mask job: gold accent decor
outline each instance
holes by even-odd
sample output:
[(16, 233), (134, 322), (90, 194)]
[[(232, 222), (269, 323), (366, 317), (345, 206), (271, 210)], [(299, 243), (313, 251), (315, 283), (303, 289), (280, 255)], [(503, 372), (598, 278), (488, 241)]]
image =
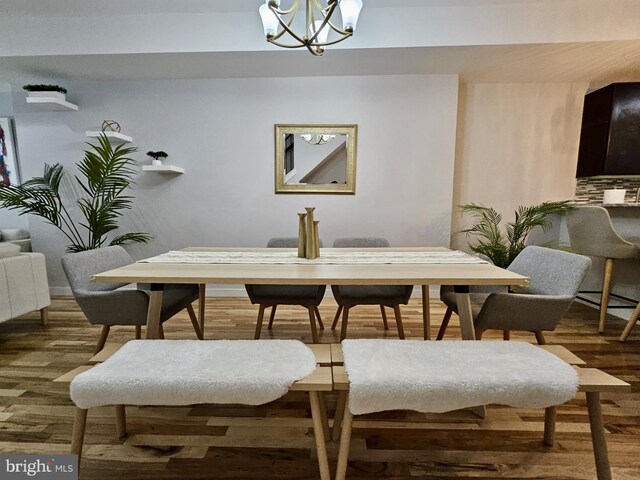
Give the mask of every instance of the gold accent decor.
[(307, 213), (298, 213), (299, 218), (298, 249), (298, 258), (306, 258), (306, 224), (305, 224)]
[(305, 209), (307, 213), (306, 216), (306, 252), (305, 257), (308, 259), (313, 259), (317, 258), (316, 253), (316, 239), (314, 233), (314, 213), (315, 207), (306, 207)]
[(313, 225), (314, 242), (315, 246), (315, 258), (321, 257), (320, 256), (319, 234), (319, 221), (314, 220)]

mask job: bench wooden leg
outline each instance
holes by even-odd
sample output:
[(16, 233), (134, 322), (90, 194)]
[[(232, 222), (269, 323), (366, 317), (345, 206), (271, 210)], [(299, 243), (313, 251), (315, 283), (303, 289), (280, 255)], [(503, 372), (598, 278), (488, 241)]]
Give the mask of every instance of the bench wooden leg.
[(205, 312), (206, 290), (206, 284), (199, 284), (199, 291), (198, 312), (198, 316), (200, 324), (200, 332), (204, 338), (205, 324)]
[(47, 326), (48, 324), (48, 307), (43, 307), (45, 308), (40, 309), (40, 315), (41, 325), (43, 326)]
[(94, 354), (96, 354), (100, 352), (104, 347), (110, 331), (110, 326), (106, 325), (103, 325), (101, 333)]
[(315, 440), (316, 446), (321, 480), (330, 480), (331, 476), (328, 461), (322, 417), (321, 410), (321, 404), (318, 392), (313, 391), (309, 393)]
[(430, 313), (429, 290), (429, 285), (422, 285), (422, 304), (423, 326), (423, 332), (424, 340), (431, 340), (430, 323)]
[(264, 312), (266, 305), (261, 304), (260, 306), (259, 304), (259, 310), (257, 320), (255, 334), (253, 338), (257, 340), (260, 339), (262, 325), (264, 316)]
[(452, 315), (453, 311), (452, 309), (448, 307), (443, 318), (440, 328), (437, 335), (437, 340), (442, 340), (447, 329)]
[(336, 312), (331, 328), (331, 330), (335, 330), (343, 310), (343, 306), (339, 306)]
[(590, 425), (594, 453), (598, 480), (611, 480), (611, 473), (608, 455), (600, 402), (600, 392), (587, 392), (586, 394)]
[(319, 392), (320, 413), (322, 418), (323, 431), (325, 440), (327, 443), (331, 438), (331, 432), (329, 426), (325, 396), (324, 392)]
[(313, 307), (307, 307), (308, 311), (311, 330), (312, 336), (312, 342), (315, 344), (319, 343), (319, 340), (317, 330), (316, 320), (315, 313)]
[(342, 315), (342, 319), (341, 332), (340, 339), (341, 343), (346, 337), (348, 324), (348, 319), (349, 307), (344, 307), (343, 310)]
[(340, 442), (337, 467), (335, 479), (338, 480), (344, 480), (346, 476), (352, 429), (353, 416), (349, 410), (348, 405), (348, 399), (345, 404), (342, 429), (342, 433), (340, 438)]
[(620, 338), (620, 342), (626, 341), (637, 321), (640, 316), (640, 302), (633, 312)]
[(545, 409), (545, 413), (544, 436), (543, 443), (547, 446), (552, 447), (554, 444), (555, 434), (556, 420), (556, 416), (557, 410), (555, 406), (552, 406)]
[(345, 410), (345, 406), (347, 398), (348, 392), (346, 391), (340, 391), (338, 394), (333, 426), (331, 438), (332, 441), (336, 442), (340, 439), (343, 419)]
[(318, 322), (319, 328), (322, 330), (324, 330), (324, 326), (319, 310), (317, 306), (314, 307), (314, 311)]
[(116, 432), (118, 438), (123, 438), (127, 435), (126, 416), (126, 411), (124, 405), (115, 405), (116, 419)]
[(268, 326), (268, 330), (271, 330), (272, 328), (273, 323), (275, 319), (276, 309), (277, 311), (277, 305), (273, 305), (273, 306), (271, 310)]
[(196, 334), (197, 338), (201, 340), (203, 339), (203, 335), (200, 329), (200, 325), (197, 317), (194, 310), (193, 306), (190, 304), (186, 307), (193, 327)]
[(405, 339), (404, 329), (403, 326), (400, 308), (399, 305), (394, 305), (394, 311), (398, 332), (398, 334), (400, 339)]
[(389, 330), (388, 323), (388, 321), (384, 305), (380, 305), (380, 309), (384, 327), (384, 330)]
[(71, 443), (71, 453), (78, 456), (78, 468), (80, 468), (80, 463), (82, 455), (82, 450), (84, 438), (87, 414), (87, 410), (78, 408), (77, 407), (76, 411), (74, 424)]

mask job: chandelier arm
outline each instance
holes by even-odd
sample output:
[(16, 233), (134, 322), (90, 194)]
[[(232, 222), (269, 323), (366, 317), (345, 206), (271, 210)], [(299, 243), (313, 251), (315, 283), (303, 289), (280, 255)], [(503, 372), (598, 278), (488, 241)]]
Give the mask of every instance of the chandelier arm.
[(305, 45), (306, 41), (300, 37), (290, 28), (290, 24), (285, 23), (281, 17), (274, 11), (273, 7), (269, 3), (269, 7), (274, 13), (279, 23), (284, 30), (279, 34), (278, 34), (276, 38), (281, 37), (285, 32), (288, 33), (295, 39), (302, 44)]
[(352, 31), (344, 30), (334, 25), (329, 18), (327, 22), (331, 29), (338, 33), (342, 35), (346, 35), (351, 36), (354, 32)]
[[(313, 43), (317, 38), (319, 34), (322, 30), (329, 22), (329, 20), (335, 9), (338, 4), (339, 3), (335, 2), (330, 5), (329, 10), (326, 15), (325, 12), (322, 12), (323, 18), (322, 24), (315, 30), (315, 34), (308, 40)], [(335, 28), (331, 25), (329, 26), (335, 30)]]
[(307, 48), (308, 47), (304, 44), (284, 44), (277, 41), (269, 40), (267, 41), (279, 47), (290, 49), (292, 49), (303, 48), (303, 47)]
[(277, 7), (273, 7), (269, 6), (274, 12), (274, 13), (282, 15), (287, 15), (291, 13), (295, 13), (298, 10), (299, 6), (299, 0), (295, 0), (291, 7), (289, 9), (285, 10), (281, 9)]
[(350, 37), (350, 35), (349, 35), (330, 42), (320, 43), (312, 43), (311, 46), (314, 47), (324, 47), (334, 45), (343, 41)]
[(312, 55), (317, 56), (322, 56), (323, 51), (318, 49), (319, 50), (313, 49), (311, 44), (307, 44), (305, 45), (304, 45), (309, 51)]

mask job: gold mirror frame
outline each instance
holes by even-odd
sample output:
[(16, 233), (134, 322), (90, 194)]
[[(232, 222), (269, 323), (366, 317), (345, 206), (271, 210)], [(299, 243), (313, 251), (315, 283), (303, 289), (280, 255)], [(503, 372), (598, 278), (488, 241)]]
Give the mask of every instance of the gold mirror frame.
[[(357, 140), (357, 125), (315, 124), (308, 125), (294, 124), (275, 124), (275, 194), (355, 194), (356, 166)], [(285, 134), (308, 134), (319, 135), (324, 134), (347, 135), (346, 145), (347, 149), (346, 174), (346, 184), (286, 184), (284, 178)]]

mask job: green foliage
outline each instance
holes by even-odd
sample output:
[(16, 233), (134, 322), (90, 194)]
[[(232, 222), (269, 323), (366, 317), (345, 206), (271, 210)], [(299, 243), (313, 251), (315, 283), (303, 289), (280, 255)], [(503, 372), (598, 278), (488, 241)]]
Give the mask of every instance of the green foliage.
[(558, 202), (545, 202), (541, 204), (529, 207), (519, 206), (515, 211), (515, 218), (514, 222), (507, 223), (505, 229), (501, 228), (502, 215), (494, 209), (480, 204), (470, 203), (460, 207), (464, 214), (469, 214), (474, 218), (475, 222), (472, 227), (464, 230), (468, 238), (477, 241), (469, 244), (471, 249), (476, 253), (486, 256), (497, 266), (506, 268), (525, 247), (526, 239), (532, 230), (539, 227), (546, 231), (550, 230), (552, 223), (548, 217), (552, 214), (563, 214), (572, 208), (571, 201), (562, 201)]
[(155, 151), (150, 151), (146, 153), (148, 154), (147, 155), (157, 160), (160, 158), (167, 158), (168, 156), (169, 155), (165, 152), (163, 151), (159, 151), (153, 152)]
[(25, 91), (52, 91), (59, 92), (65, 94), (67, 93), (67, 89), (64, 88), (57, 85), (45, 84), (30, 84), (22, 86)]
[[(59, 229), (66, 237), (70, 243), (67, 247), (67, 252), (77, 252), (99, 248), (107, 242), (108, 236), (118, 229), (118, 218), (133, 205), (133, 198), (125, 193), (133, 184), (135, 161), (128, 156), (137, 149), (120, 145), (114, 148), (104, 134), (99, 138), (99, 145), (87, 144), (92, 148), (85, 150), (85, 158), (77, 165), (82, 177), (75, 176), (76, 181), (85, 194), (75, 201), (83, 217), (79, 222), (75, 222), (66, 208), (60, 194), (60, 185), (65, 173), (61, 164), (45, 165), (43, 176), (34, 178), (19, 185), (0, 187), (0, 206), (10, 209), (20, 211), (20, 215), (29, 214), (40, 216)], [(129, 242), (147, 243), (151, 238), (149, 234), (138, 232), (132, 232), (118, 235), (112, 238), (109, 245), (119, 245)]]

